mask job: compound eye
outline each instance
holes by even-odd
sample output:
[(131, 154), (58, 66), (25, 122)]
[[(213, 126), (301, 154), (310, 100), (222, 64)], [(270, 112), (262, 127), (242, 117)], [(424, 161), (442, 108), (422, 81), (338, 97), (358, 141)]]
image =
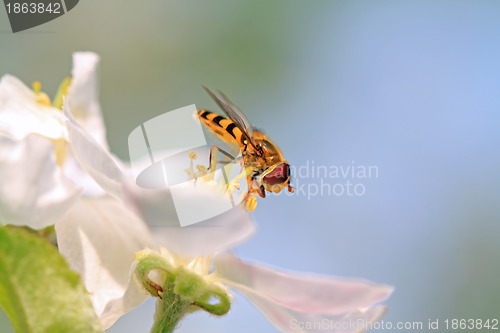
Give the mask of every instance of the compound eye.
[(283, 183), (290, 177), (290, 172), (289, 165), (285, 163), (281, 163), (283, 164), (278, 165), (275, 169), (265, 176), (264, 176), (263, 180), (266, 184), (271, 185), (275, 185)]

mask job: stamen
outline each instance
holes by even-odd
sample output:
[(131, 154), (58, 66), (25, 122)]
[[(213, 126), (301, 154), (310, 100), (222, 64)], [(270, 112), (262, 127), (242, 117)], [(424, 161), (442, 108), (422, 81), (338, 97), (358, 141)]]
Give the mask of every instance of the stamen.
[(52, 102), (52, 105), (56, 108), (62, 111), (63, 101), (63, 96), (67, 96), (69, 86), (70, 86), (72, 80), (71, 77), (66, 77), (61, 83), (54, 98)]
[(216, 165), (218, 158), (218, 149), (214, 149), (214, 154), (212, 157), (210, 169), (211, 171), (210, 176), (210, 180), (214, 180)]
[(197, 158), (197, 156), (195, 152), (193, 151), (189, 151), (188, 156), (190, 159), (190, 165), (189, 169), (185, 169), (185, 170), (188, 174), (188, 176), (194, 179), (197, 179), (197, 176), (195, 172), (194, 173), (193, 164), (193, 160)]
[[(232, 182), (226, 183), (225, 177), (221, 177), (218, 184), (217, 191), (224, 193), (226, 188), (228, 188), (228, 192), (231, 187), (230, 184)], [(229, 165), (224, 166), (223, 171), (226, 175), (230, 175), (232, 170), (233, 165), (231, 164), (227, 164)], [(229, 194), (232, 195), (232, 192)]]
[(41, 88), (42, 86), (40, 82), (39, 81), (35, 81), (32, 85), (33, 90), (36, 96), (36, 99), (37, 103), (38, 103), (49, 106), (51, 105), (50, 98), (45, 93), (41, 92)]
[(198, 171), (198, 175), (199, 177), (203, 176), (207, 174), (208, 170), (205, 166), (201, 165), (197, 165), (196, 167)]
[(38, 95), (41, 91), (41, 86), (42, 86), (40, 81), (34, 81), (32, 85), (32, 90), (33, 88), (34, 93)]
[(236, 182), (238, 182), (243, 178), (247, 176), (252, 172), (252, 168), (251, 167), (247, 167), (247, 168), (232, 180), (231, 179), (231, 183)]

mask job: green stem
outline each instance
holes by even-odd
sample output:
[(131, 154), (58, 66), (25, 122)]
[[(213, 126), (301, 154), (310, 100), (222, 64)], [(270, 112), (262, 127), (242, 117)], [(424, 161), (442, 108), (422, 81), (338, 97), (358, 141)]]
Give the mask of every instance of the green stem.
[(171, 333), (173, 332), (184, 315), (188, 313), (190, 308), (190, 302), (182, 299), (180, 295), (176, 294), (173, 289), (173, 283), (165, 290), (163, 290), (163, 298), (157, 300), (156, 309), (154, 317), (155, 321), (150, 333)]

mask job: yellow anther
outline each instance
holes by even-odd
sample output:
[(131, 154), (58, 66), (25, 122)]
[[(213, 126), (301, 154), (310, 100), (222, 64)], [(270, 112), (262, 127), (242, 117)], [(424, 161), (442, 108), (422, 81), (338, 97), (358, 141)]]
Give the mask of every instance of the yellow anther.
[(205, 175), (208, 171), (208, 170), (205, 166), (201, 165), (197, 165), (196, 167), (199, 173), (199, 176), (201, 176)]
[(45, 93), (41, 92), (41, 88), (42, 86), (40, 82), (39, 81), (35, 81), (32, 85), (33, 90), (36, 95), (36, 99), (37, 103), (38, 103), (49, 106), (51, 105), (50, 98)]
[(41, 91), (41, 88), (42, 86), (40, 81), (36, 81), (32, 83), (32, 88), (34, 92), (34, 93), (38, 95)]
[(245, 209), (250, 212), (253, 212), (256, 208), (257, 204), (257, 200), (254, 195), (250, 196), (249, 196), (245, 204)]
[(193, 167), (193, 160), (197, 158), (196, 153), (193, 151), (189, 151), (188, 156), (190, 159), (189, 168), (184, 170), (187, 172), (190, 179), (197, 179), (197, 175), (194, 170)]
[(68, 89), (70, 85), (72, 80), (71, 77), (66, 77), (61, 83), (53, 100), (52, 103), (53, 106), (62, 111), (63, 101), (63, 97), (68, 95)]
[(47, 106), (51, 106), (51, 102), (50, 99), (47, 94), (46, 94), (42, 92), (38, 94), (36, 99), (37, 103), (39, 103)]

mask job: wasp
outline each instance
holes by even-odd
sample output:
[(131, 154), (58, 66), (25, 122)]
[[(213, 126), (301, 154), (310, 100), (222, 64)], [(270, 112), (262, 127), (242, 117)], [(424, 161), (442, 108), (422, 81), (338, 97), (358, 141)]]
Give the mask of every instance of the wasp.
[[(252, 126), (244, 114), (220, 91), (218, 95), (206, 87), (202, 86), (225, 114), (227, 118), (212, 112), (202, 109), (197, 111), (198, 117), (203, 124), (222, 141), (229, 143), (237, 144), (241, 151), (244, 167), (252, 169), (247, 176), (248, 191), (243, 202), (247, 203), (252, 194), (257, 194), (261, 197), (265, 199), (266, 191), (278, 193), (286, 187), (290, 193), (294, 191), (290, 184), (290, 165), (284, 158), (282, 153), (275, 143), (259, 130)], [(255, 210), (256, 203), (254, 198), (253, 209), (248, 210)]]

